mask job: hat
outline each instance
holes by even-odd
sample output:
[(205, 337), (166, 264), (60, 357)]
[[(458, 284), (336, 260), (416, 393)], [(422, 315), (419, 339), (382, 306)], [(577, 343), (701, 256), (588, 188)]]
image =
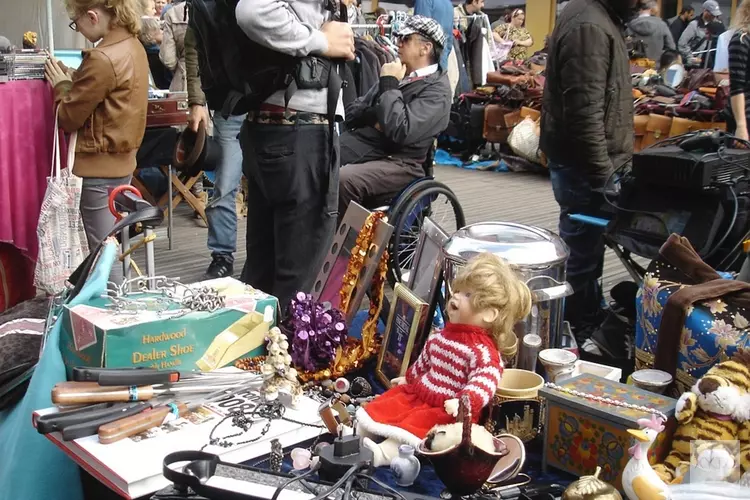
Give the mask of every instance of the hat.
[(718, 2), (714, 0), (708, 0), (703, 3), (702, 7), (704, 11), (708, 11), (711, 15), (716, 16), (721, 16), (721, 11)]
[(417, 34), (421, 35), (437, 45), (441, 48), (445, 47), (446, 37), (441, 27), (434, 19), (419, 15), (415, 15), (408, 18), (399, 30), (397, 35), (402, 36), (407, 36), (413, 34)]
[(187, 174), (191, 176), (197, 175), (200, 171), (214, 171), (221, 160), (222, 156), (222, 149), (218, 143), (214, 138), (207, 135), (205, 123), (201, 122), (197, 132), (188, 127), (184, 129), (178, 138), (175, 146), (172, 165), (176, 170)]

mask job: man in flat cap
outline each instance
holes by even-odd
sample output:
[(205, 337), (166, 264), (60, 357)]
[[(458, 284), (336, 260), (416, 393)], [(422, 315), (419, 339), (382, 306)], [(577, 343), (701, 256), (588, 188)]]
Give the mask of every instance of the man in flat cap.
[(423, 165), (434, 138), (446, 128), (449, 121), (451, 94), (447, 73), (439, 68), (442, 50), (445, 46), (446, 36), (436, 20), (422, 16), (412, 16), (403, 25), (398, 34), (399, 59), (382, 66), (379, 82), (365, 94), (346, 108), (346, 131), (340, 136), (341, 161), (338, 217), (342, 218), (351, 200), (366, 206), (368, 201), (396, 194), (412, 181), (425, 175)]

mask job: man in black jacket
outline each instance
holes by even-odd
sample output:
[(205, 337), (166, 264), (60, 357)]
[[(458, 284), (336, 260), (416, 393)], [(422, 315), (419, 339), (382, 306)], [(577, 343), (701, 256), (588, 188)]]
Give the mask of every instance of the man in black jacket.
[(574, 288), (574, 294), (566, 300), (565, 315), (581, 341), (599, 321), (602, 298), (600, 280), (603, 267), (604, 246), (602, 228), (571, 220), (569, 214), (590, 213), (600, 205), (601, 199), (594, 191), (603, 187), (614, 171), (631, 161), (633, 150), (633, 105), (628, 54), (624, 38), (625, 23), (633, 11), (637, 0), (572, 0), (561, 13), (550, 39), (542, 113), (540, 147), (547, 157), (554, 195), (561, 209), (559, 233), (570, 249), (567, 271), (568, 280)]
[(670, 19), (669, 24), (670, 31), (674, 40), (675, 44), (679, 42), (680, 37), (694, 17), (694, 8), (690, 5), (683, 8), (678, 16)]
[(399, 59), (383, 66), (379, 81), (363, 96), (346, 108), (346, 131), (340, 137), (341, 165), (339, 187), (339, 217), (343, 216), (351, 200), (363, 205), (367, 200), (387, 195), (395, 195), (413, 180), (424, 176), (423, 164), (435, 137), (447, 127), (450, 115), (451, 93), (447, 74), (439, 68), (440, 54), (446, 39), (441, 27), (435, 20), (422, 16), (411, 16), (399, 32)]

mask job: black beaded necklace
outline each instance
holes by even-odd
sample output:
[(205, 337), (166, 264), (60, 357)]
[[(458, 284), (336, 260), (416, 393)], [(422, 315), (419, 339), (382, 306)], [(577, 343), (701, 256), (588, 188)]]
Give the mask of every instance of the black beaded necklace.
[[(299, 425), (316, 428), (325, 428), (325, 426), (316, 424), (312, 424), (291, 419), (284, 416), (286, 408), (277, 400), (261, 404), (251, 410), (250, 409), (242, 408), (232, 410), (213, 427), (209, 435), (209, 442), (201, 447), (202, 452), (208, 445), (226, 448), (248, 444), (259, 441), (269, 432), (271, 425), (274, 420), (282, 420)], [(247, 440), (239, 442), (231, 442), (230, 439), (241, 436), (249, 431), (252, 427), (255, 421), (266, 420), (266, 421), (259, 435)], [(232, 427), (238, 428), (239, 432), (222, 437), (214, 437), (214, 434), (221, 425), (231, 418)]]

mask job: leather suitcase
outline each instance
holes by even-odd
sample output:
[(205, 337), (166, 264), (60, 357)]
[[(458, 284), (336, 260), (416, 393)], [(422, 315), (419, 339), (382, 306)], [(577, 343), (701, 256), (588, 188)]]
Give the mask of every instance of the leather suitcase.
[(674, 117), (669, 132), (669, 136), (672, 137), (692, 132), (717, 128), (720, 124), (712, 122), (702, 122), (685, 118), (678, 117)]
[(513, 127), (521, 121), (520, 110), (514, 111), (498, 104), (486, 105), (484, 119), (483, 136), (486, 141), (493, 143), (505, 143)]
[(649, 115), (634, 115), (634, 134), (635, 138), (634, 143), (634, 152), (639, 152), (644, 148), (643, 144), (647, 131), (647, 126), (649, 119)]
[(162, 98), (160, 99), (150, 99), (148, 103), (146, 128), (174, 126), (183, 126), (187, 123), (189, 108), (186, 94), (183, 96)]
[(646, 133), (642, 142), (642, 148), (645, 148), (661, 140), (668, 138), (672, 122), (672, 117), (654, 114), (653, 113), (648, 115), (648, 120), (646, 128)]

